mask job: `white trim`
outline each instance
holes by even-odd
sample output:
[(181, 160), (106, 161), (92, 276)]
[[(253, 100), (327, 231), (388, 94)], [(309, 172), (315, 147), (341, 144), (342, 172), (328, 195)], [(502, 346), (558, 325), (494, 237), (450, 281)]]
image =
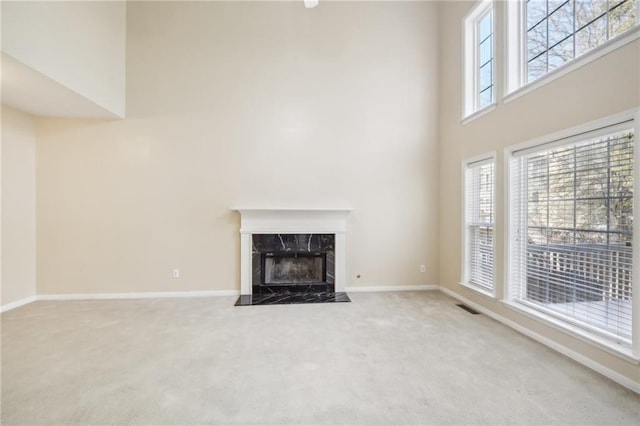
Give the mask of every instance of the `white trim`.
[(23, 298), (13, 302), (8, 303), (4, 305), (0, 306), (0, 313), (3, 313), (17, 308), (33, 302), (37, 300), (37, 296), (32, 296), (24, 298)]
[(86, 300), (126, 299), (142, 299), (165, 298), (189, 298), (212, 297), (239, 296), (240, 292), (237, 290), (212, 290), (208, 291), (194, 291), (172, 292), (143, 292), (121, 293), (72, 294), (58, 294), (40, 295), (36, 296), (35, 300), (42, 301)]
[(494, 101), (493, 103), (482, 108), (468, 115), (461, 120), (461, 125), (465, 125), (495, 110), (497, 106), (496, 102)]
[(507, 166), (514, 152), (523, 151), (539, 145), (547, 144), (553, 141), (560, 141), (574, 136), (578, 134), (590, 132), (600, 128), (609, 127), (613, 126), (625, 121), (634, 120), (639, 111), (638, 107), (598, 119), (569, 128), (513, 145), (505, 148), (505, 161)]
[(274, 227), (265, 226), (263, 227), (254, 227), (250, 230), (244, 227), (240, 230), (241, 234), (246, 234), (250, 235), (257, 234), (344, 234), (346, 231), (338, 230), (332, 230), (332, 228), (322, 227), (306, 227), (294, 226), (288, 227), (284, 226)]
[(636, 382), (629, 378), (606, 367), (599, 363), (569, 348), (541, 335), (478, 304), (473, 302), (468, 299), (449, 289), (441, 286), (441, 291), (451, 297), (460, 301), (478, 311), (511, 328), (556, 351), (593, 370), (599, 373), (634, 392), (640, 394), (640, 383)]
[(459, 282), (458, 284), (465, 288), (469, 290), (477, 293), (483, 296), (492, 300), (496, 300), (497, 298), (495, 294), (495, 289), (494, 287), (494, 292), (492, 292), (490, 290), (482, 288), (482, 287), (474, 284), (463, 282)]
[(349, 286), (344, 289), (348, 292), (358, 293), (359, 292), (382, 292), (405, 291), (436, 291), (441, 289), (439, 285), (382, 285), (375, 286)]
[(510, 279), (511, 266), (513, 259), (513, 253), (511, 253), (511, 232), (514, 219), (512, 201), (514, 199), (511, 178), (511, 152), (505, 149), (503, 156), (502, 171), (503, 169), (503, 213), (504, 217), (503, 224), (503, 242), (502, 271), (503, 275), (502, 284), (502, 295), (501, 300), (509, 300), (513, 298), (510, 284)]
[(589, 344), (607, 352), (635, 365), (640, 365), (640, 359), (633, 356), (630, 348), (624, 346), (618, 345), (614, 342), (582, 328), (561, 319), (557, 319), (523, 303), (518, 303), (514, 301), (502, 301), (503, 305), (508, 308), (553, 328), (579, 340)]
[(547, 151), (557, 147), (561, 147), (588, 142), (596, 141), (608, 135), (616, 133), (628, 131), (634, 127), (633, 118), (619, 122), (613, 122), (602, 127), (591, 127), (591, 129), (586, 128), (582, 131), (574, 133), (569, 136), (562, 137), (557, 139), (545, 138), (548, 141), (533, 145), (531, 147), (511, 150), (511, 154), (514, 158)]
[[(640, 360), (640, 343), (636, 338), (638, 334), (638, 315), (633, 308), (632, 329), (636, 331), (632, 338), (632, 348), (628, 349), (617, 345), (614, 341), (605, 340), (596, 333), (561, 320), (549, 317), (542, 312), (530, 308), (516, 302), (513, 292), (513, 286), (509, 284), (511, 280), (511, 269), (514, 262), (514, 256), (512, 240), (514, 217), (513, 211), (514, 189), (511, 180), (511, 161), (516, 157), (515, 152), (522, 153), (544, 145), (549, 147), (571, 143), (575, 139), (588, 139), (604, 129), (618, 129), (620, 123), (626, 123), (631, 120), (636, 120), (629, 125), (625, 124), (627, 128), (635, 126), (637, 136), (639, 122), (640, 110), (636, 108), (589, 122), (505, 148), (504, 153), (505, 186), (504, 190), (505, 202), (504, 208), (507, 215), (507, 226), (505, 236), (505, 248), (507, 255), (507, 261), (504, 266), (505, 270), (505, 283), (504, 296), (502, 302), (507, 306), (531, 318), (628, 361), (637, 364)], [(634, 249), (634, 271), (640, 263), (640, 254)], [(634, 185), (639, 182), (640, 173), (639, 168), (634, 168)], [(637, 293), (639, 278), (634, 273), (633, 293)], [(640, 232), (634, 230), (634, 246), (638, 246)], [(634, 154), (637, 158), (639, 141), (635, 137), (634, 148)], [(634, 209), (640, 206), (640, 201), (634, 197)]]
[[(0, 312), (4, 312), (37, 301), (54, 301), (87, 300), (140, 299), (167, 298), (190, 298), (217, 297), (240, 296), (240, 290), (209, 290), (207, 291), (156, 292), (107, 293), (94, 293), (48, 294), (28, 297), (2, 306)], [(441, 289), (439, 285), (381, 285), (377, 286), (348, 286), (345, 291), (352, 292), (381, 292), (404, 291), (433, 291)]]
[(314, 208), (305, 209), (299, 208), (239, 208), (235, 210), (241, 214), (241, 227), (240, 232), (244, 234), (302, 233), (328, 233), (337, 234), (346, 232), (346, 218), (353, 209), (347, 208), (328, 208), (324, 209)]
[(462, 21), (462, 38), (463, 42), (462, 57), (462, 119), (462, 125), (491, 111), (490, 107), (495, 105), (497, 96), (496, 91), (496, 75), (495, 71), (497, 66), (496, 53), (496, 16), (494, 12), (491, 22), (492, 44), (492, 58), (493, 62), (492, 73), (492, 104), (479, 109), (479, 93), (478, 89), (479, 83), (479, 49), (478, 30), (480, 20), (495, 9), (493, 0), (478, 0), (476, 3), (464, 17)]
[[(626, 32), (607, 41), (601, 45), (547, 73), (543, 76), (529, 83), (524, 83), (524, 70), (527, 66), (520, 60), (516, 66), (516, 59), (508, 61), (512, 71), (514, 66), (520, 68), (519, 74), (520, 78), (519, 82), (510, 81), (508, 85), (512, 89), (506, 92), (503, 98), (503, 103), (507, 104), (520, 97), (545, 85), (606, 55), (640, 38), (640, 27), (638, 25)], [(512, 26), (509, 31), (509, 37), (513, 37), (514, 30)], [(524, 38), (521, 28), (518, 32), (518, 38)], [(516, 71), (509, 74), (512, 80), (515, 79)], [(508, 52), (513, 56), (513, 46), (510, 46)], [(517, 12), (511, 12), (512, 20)], [(513, 7), (523, 8), (514, 4)], [(521, 26), (521, 23), (513, 24)], [(510, 4), (515, 2), (507, 2)]]
[(189, 298), (212, 297), (239, 296), (241, 293), (237, 290), (212, 290), (210, 291), (192, 291), (170, 292), (143, 292), (121, 293), (106, 293), (84, 294), (72, 293), (74, 294), (53, 294), (32, 296), (4, 305), (0, 308), (0, 312), (5, 312), (36, 301), (55, 301), (78, 300), (97, 300), (120, 299), (142, 299), (165, 298)]
[[(490, 152), (477, 155), (466, 159), (462, 161), (461, 174), (462, 189), (460, 202), (462, 207), (461, 224), (461, 246), (464, 251), (462, 254), (462, 261), (460, 264), (460, 279), (463, 283), (466, 279), (468, 251), (467, 248), (467, 235), (466, 210), (466, 171), (469, 166), (474, 166), (492, 163), (494, 164), (494, 174), (497, 169), (496, 163), (497, 151), (490, 151)], [(495, 264), (494, 266), (494, 292), (495, 290)], [(494, 176), (494, 192), (495, 190), (495, 174)], [(495, 244), (494, 246), (494, 261), (495, 259)], [(494, 223), (494, 232), (495, 230), (495, 221)]]
[(463, 170), (469, 166), (473, 166), (483, 164), (488, 164), (495, 161), (497, 153), (498, 152), (494, 150), (488, 152), (473, 156), (469, 157), (462, 161), (463, 166)]
[(503, 44), (504, 50), (502, 56), (504, 60), (502, 62), (503, 74), (502, 97), (504, 103), (504, 97), (521, 87), (521, 83), (524, 79), (522, 66), (524, 53), (526, 50), (525, 37), (521, 37), (524, 18), (524, 13), (521, 1), (511, 1), (507, 2), (499, 2), (503, 7), (504, 12), (502, 21), (503, 29)]
[[(635, 265), (632, 275), (632, 294), (637, 295), (632, 298), (632, 334), (631, 338), (632, 342), (632, 352), (636, 357), (640, 357), (640, 275), (637, 268), (640, 267), (640, 231), (636, 228), (633, 233), (632, 240), (632, 247), (636, 248), (632, 251), (632, 269)], [(640, 133), (640, 109), (637, 109), (634, 120), (634, 170), (633, 181), (636, 188), (640, 180), (640, 167), (635, 166), (639, 164), (640, 152), (638, 152)], [(633, 201), (633, 211), (636, 212), (640, 211), (640, 196), (634, 196)], [(640, 14), (640, 1), (638, 1), (638, 13)], [(640, 15), (638, 15), (638, 20), (640, 23)]]
[[(495, 294), (496, 280), (496, 267), (495, 263), (496, 255), (496, 239), (495, 234), (496, 230), (495, 215), (497, 211), (496, 207), (497, 156), (497, 151), (491, 151), (463, 160), (462, 164), (461, 178), (462, 184), (462, 198), (461, 202), (462, 208), (461, 234), (463, 253), (462, 251), (461, 274), (461, 283), (467, 283), (464, 285), (471, 287), (473, 284), (468, 283), (470, 253), (469, 242), (469, 232), (468, 234), (469, 223), (467, 223), (467, 186), (466, 171), (470, 168), (488, 164), (492, 164), (494, 169), (493, 190), (493, 199), (494, 219), (492, 226), (494, 234), (492, 251), (494, 261), (492, 275), (492, 287), (491, 291)], [(484, 291), (477, 288), (480, 292)]]
[(253, 288), (252, 281), (253, 277), (252, 268), (252, 234), (335, 234), (334, 248), (335, 256), (334, 284), (336, 293), (344, 291), (346, 276), (346, 235), (347, 217), (353, 209), (347, 208), (241, 208), (235, 210), (239, 212), (241, 217), (240, 224), (241, 243), (240, 252), (241, 257), (240, 272), (240, 290), (242, 295), (251, 295)]

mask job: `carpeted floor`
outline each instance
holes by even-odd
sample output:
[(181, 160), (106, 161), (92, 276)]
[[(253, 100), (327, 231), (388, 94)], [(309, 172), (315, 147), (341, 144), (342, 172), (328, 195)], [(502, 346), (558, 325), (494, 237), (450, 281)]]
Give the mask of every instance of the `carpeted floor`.
[(352, 303), (234, 307), (234, 297), (212, 298), (38, 302), (2, 314), (2, 424), (462, 424), (640, 424), (640, 397), (624, 388), (483, 315), (473, 315), (455, 306), (456, 301), (438, 292), (401, 292), (393, 293), (352, 293)]

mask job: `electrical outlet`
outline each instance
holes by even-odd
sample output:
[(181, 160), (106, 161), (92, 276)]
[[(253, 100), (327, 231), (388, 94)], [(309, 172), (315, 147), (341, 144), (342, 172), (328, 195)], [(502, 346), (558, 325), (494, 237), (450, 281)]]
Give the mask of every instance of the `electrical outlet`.
[(172, 278), (176, 279), (180, 278), (180, 270), (178, 269), (173, 269), (172, 272)]
[(419, 268), (421, 273), (425, 273), (426, 271), (426, 266), (423, 264), (419, 266), (421, 267)]

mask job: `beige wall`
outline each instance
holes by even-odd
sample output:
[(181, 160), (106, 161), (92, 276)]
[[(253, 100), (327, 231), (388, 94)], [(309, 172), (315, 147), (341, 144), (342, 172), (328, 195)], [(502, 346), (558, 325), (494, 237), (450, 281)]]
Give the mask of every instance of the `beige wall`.
[[(496, 206), (496, 280), (497, 294), (501, 295), (504, 288), (504, 219), (503, 151), (505, 147), (640, 106), (640, 43), (636, 41), (507, 104), (500, 102), (494, 111), (465, 125), (460, 124), (462, 113), (461, 37), (462, 19), (473, 4), (468, 2), (449, 2), (441, 7), (440, 37), (442, 41), (440, 58), (441, 82), (440, 102), (441, 124), (440, 258), (445, 260), (440, 263), (440, 284), (489, 309), (543, 336), (561, 344), (639, 383), (640, 371), (638, 367), (565, 334), (528, 319), (496, 302), (467, 290), (457, 284), (461, 279), (461, 212), (462, 190), (461, 174), (462, 160), (491, 151), (497, 151)], [(498, 43), (498, 53), (502, 49)]]
[(2, 106), (1, 129), (1, 171), (2, 175), (1, 196), (2, 200), (1, 217), (1, 266), (1, 306), (36, 295), (36, 267), (35, 248), (36, 240), (35, 217), (35, 163), (36, 159), (35, 122), (33, 117)]
[(124, 116), (125, 110), (126, 3), (121, 1), (2, 1), (2, 51), (20, 62), (79, 94), (118, 116)]
[[(438, 284), (437, 228), (438, 224), (437, 57), (437, 3), (326, 3), (310, 11), (300, 3), (129, 2), (127, 12), (127, 120), (117, 121), (40, 119), (37, 146), (38, 161), (38, 294), (239, 289), (239, 217), (233, 207), (354, 207), (348, 222), (347, 249), (347, 286)], [(181, 279), (171, 279), (171, 268), (181, 268)], [(419, 273), (419, 264), (426, 264), (426, 273)]]

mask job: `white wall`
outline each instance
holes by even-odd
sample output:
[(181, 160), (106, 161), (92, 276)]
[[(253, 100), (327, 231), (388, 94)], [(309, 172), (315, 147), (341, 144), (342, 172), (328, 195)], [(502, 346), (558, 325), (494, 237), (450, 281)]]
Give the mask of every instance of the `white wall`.
[[(115, 122), (65, 119), (41, 119), (38, 128), (38, 270), (38, 293), (45, 294), (239, 289), (239, 215), (231, 210), (236, 207), (354, 207), (349, 218), (347, 240), (347, 285), (417, 285), (438, 283), (437, 220), (438, 211), (437, 70), (437, 5), (433, 3), (326, 3), (309, 11), (299, 2), (237, 3), (213, 2), (129, 2), (127, 12), (127, 119)], [(171, 268), (181, 268), (181, 279), (171, 279)], [(426, 265), (426, 273), (419, 273), (419, 264)]]
[[(121, 118), (125, 112), (125, 66), (126, 44), (126, 1), (87, 2), (81, 1), (30, 2), (26, 1), (2, 1), (2, 51), (18, 61), (84, 97)], [(5, 85), (11, 84), (3, 81)]]
[[(441, 129), (440, 224), (440, 258), (447, 260), (440, 263), (440, 284), (484, 307), (528, 329), (640, 384), (640, 369), (635, 365), (564, 333), (527, 318), (495, 301), (460, 286), (462, 254), (461, 240), (462, 218), (462, 161), (487, 152), (497, 151), (496, 186), (496, 293), (501, 295), (505, 287), (504, 267), (505, 251), (504, 246), (505, 224), (503, 151), (505, 147), (523, 142), (640, 106), (640, 42), (636, 41), (507, 104), (500, 102), (494, 111), (467, 124), (461, 124), (462, 101), (462, 19), (475, 3), (469, 2), (449, 2), (441, 5), (440, 26), (441, 51), (440, 62), (441, 75), (440, 94)], [(498, 56), (502, 51), (502, 42), (497, 42)], [(496, 2), (499, 8), (504, 2)], [(503, 22), (499, 16), (495, 22)]]
[(36, 153), (35, 130), (35, 121), (33, 117), (3, 106), (1, 120), (1, 199), (1, 266), (1, 305), (6, 305), (36, 295), (36, 267), (35, 248), (36, 240), (35, 217), (35, 157)]

